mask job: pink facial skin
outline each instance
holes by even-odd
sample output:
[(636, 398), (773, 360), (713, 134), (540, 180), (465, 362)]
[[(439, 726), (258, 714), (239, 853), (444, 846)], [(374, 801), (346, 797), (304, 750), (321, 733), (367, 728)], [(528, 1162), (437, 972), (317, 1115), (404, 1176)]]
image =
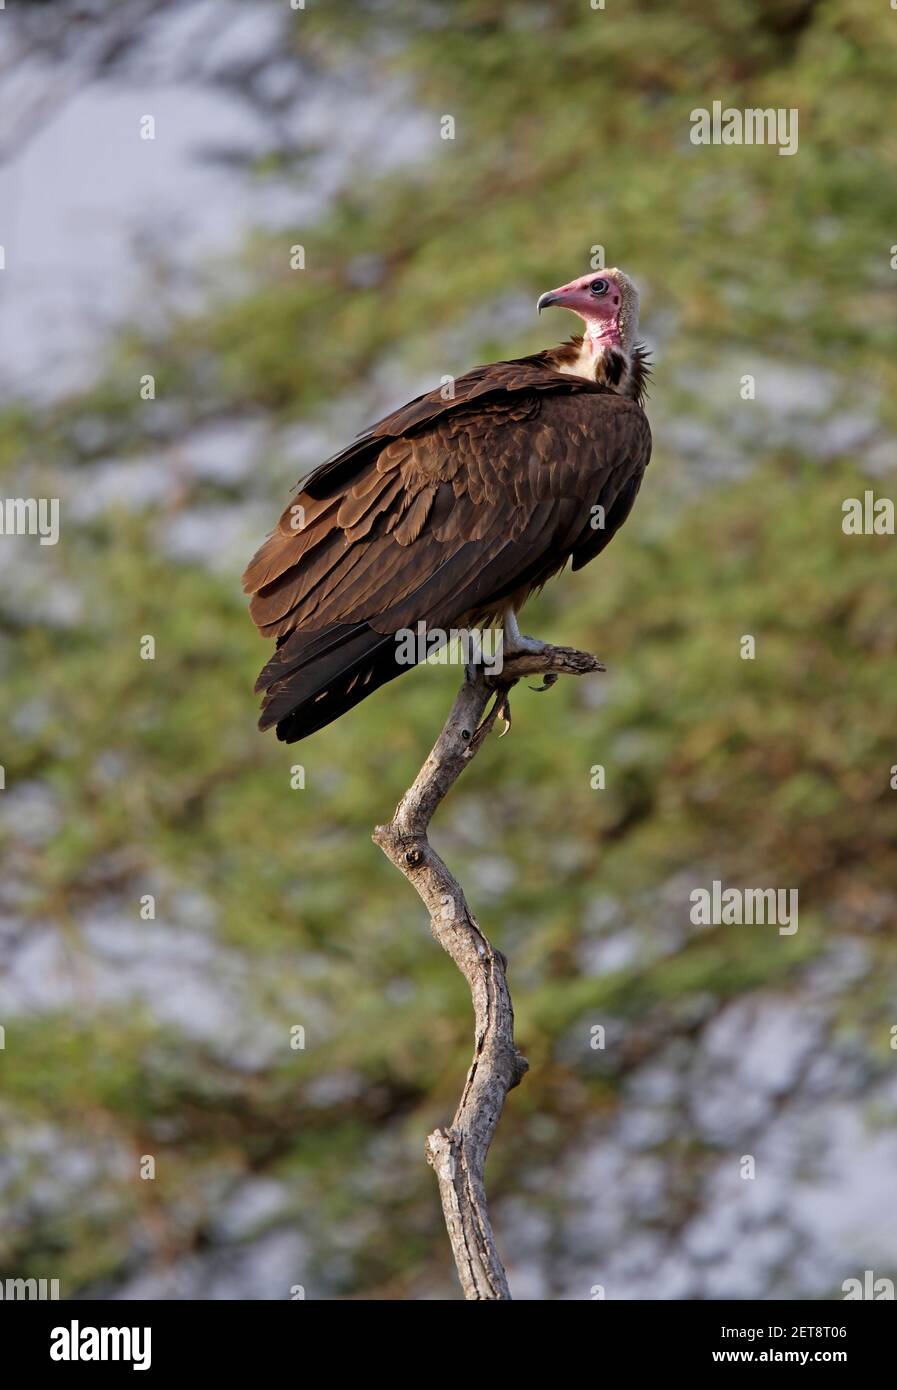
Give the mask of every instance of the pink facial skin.
[[(549, 306), (568, 308), (582, 318), (586, 326), (586, 334), (593, 349), (621, 346), (619, 321), (622, 299), (620, 288), (606, 272), (597, 272), (579, 278), (541, 296), (536, 307), (540, 310)], [(598, 292), (592, 292), (593, 284)]]

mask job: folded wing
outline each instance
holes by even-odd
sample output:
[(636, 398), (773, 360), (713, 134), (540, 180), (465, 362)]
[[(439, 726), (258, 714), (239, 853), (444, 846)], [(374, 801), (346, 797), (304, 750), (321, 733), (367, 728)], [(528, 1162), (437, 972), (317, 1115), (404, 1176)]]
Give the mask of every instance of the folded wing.
[(408, 667), (396, 663), (396, 632), (423, 624), (445, 630), (496, 614), (510, 596), (530, 592), (572, 557), (576, 568), (601, 551), (629, 512), (650, 454), (650, 431), (640, 406), (586, 380), (558, 373), (534, 358), (478, 369), (457, 380), (451, 401), (434, 391), (397, 411), (312, 474), (246, 570), (243, 587), (252, 594), (251, 613), (261, 632), (277, 640), (278, 649), (260, 675), (257, 688), (266, 690), (260, 726), (277, 725), (278, 736), (289, 742), (315, 731)]

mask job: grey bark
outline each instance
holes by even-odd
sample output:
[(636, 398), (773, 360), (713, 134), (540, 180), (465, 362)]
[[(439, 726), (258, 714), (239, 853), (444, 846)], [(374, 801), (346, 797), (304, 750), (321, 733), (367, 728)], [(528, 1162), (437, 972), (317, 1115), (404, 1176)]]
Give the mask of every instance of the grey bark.
[(507, 693), (520, 676), (540, 673), (548, 686), (561, 674), (584, 674), (605, 669), (594, 656), (568, 648), (548, 646), (536, 653), (521, 653), (506, 660), (500, 678), (488, 677), (481, 667), (469, 669), (440, 735), (411, 787), (403, 794), (390, 824), (375, 829), (373, 839), (417, 891), (428, 910), (433, 937), (453, 959), (470, 986), (475, 1020), (475, 1050), (452, 1126), (438, 1129), (428, 1136), (425, 1153), (436, 1173), (444, 1216), (464, 1296), (470, 1300), (510, 1300), (511, 1294), (489, 1220), (484, 1179), (485, 1162), (508, 1092), (521, 1081), (528, 1064), (515, 1045), (513, 1007), (506, 979), (507, 961), (491, 944), (468, 906), (461, 886), (428, 842), (428, 826), (440, 803), (483, 744), (500, 714), (510, 723)]

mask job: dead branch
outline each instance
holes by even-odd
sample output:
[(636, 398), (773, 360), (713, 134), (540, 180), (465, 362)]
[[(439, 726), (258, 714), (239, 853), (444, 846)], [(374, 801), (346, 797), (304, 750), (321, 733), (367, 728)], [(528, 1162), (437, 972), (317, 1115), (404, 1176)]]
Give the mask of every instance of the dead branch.
[(489, 1220), (484, 1180), (485, 1161), (508, 1092), (521, 1081), (528, 1064), (516, 1048), (513, 1035), (514, 1015), (506, 979), (507, 959), (490, 944), (469, 908), (460, 885), (428, 842), (428, 826), (438, 806), (482, 745), (500, 713), (509, 721), (506, 695), (522, 675), (541, 674), (548, 685), (561, 674), (582, 674), (605, 669), (594, 656), (568, 648), (548, 646), (537, 652), (518, 654), (506, 661), (500, 675), (487, 675), (481, 667), (470, 667), (440, 735), (415, 780), (400, 801), (390, 824), (377, 827), (372, 838), (419, 893), (429, 913), (432, 933), (463, 973), (470, 987), (475, 1019), (475, 1048), (461, 1098), (450, 1128), (436, 1130), (427, 1138), (426, 1156), (436, 1172), (445, 1220), (465, 1298), (471, 1300), (509, 1300), (511, 1295)]

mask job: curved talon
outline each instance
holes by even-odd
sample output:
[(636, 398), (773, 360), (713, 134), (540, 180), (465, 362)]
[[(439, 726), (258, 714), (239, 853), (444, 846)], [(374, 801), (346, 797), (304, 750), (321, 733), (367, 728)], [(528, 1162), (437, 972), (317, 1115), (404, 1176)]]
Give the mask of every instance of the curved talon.
[(538, 687), (530, 687), (530, 689), (536, 693), (541, 693), (551, 688), (558, 680), (558, 673), (547, 672), (543, 678), (543, 684)]
[(511, 730), (512, 722), (509, 697), (509, 691), (506, 690), (499, 698), (496, 707), (496, 715), (503, 720), (505, 726), (498, 738), (502, 738)]

